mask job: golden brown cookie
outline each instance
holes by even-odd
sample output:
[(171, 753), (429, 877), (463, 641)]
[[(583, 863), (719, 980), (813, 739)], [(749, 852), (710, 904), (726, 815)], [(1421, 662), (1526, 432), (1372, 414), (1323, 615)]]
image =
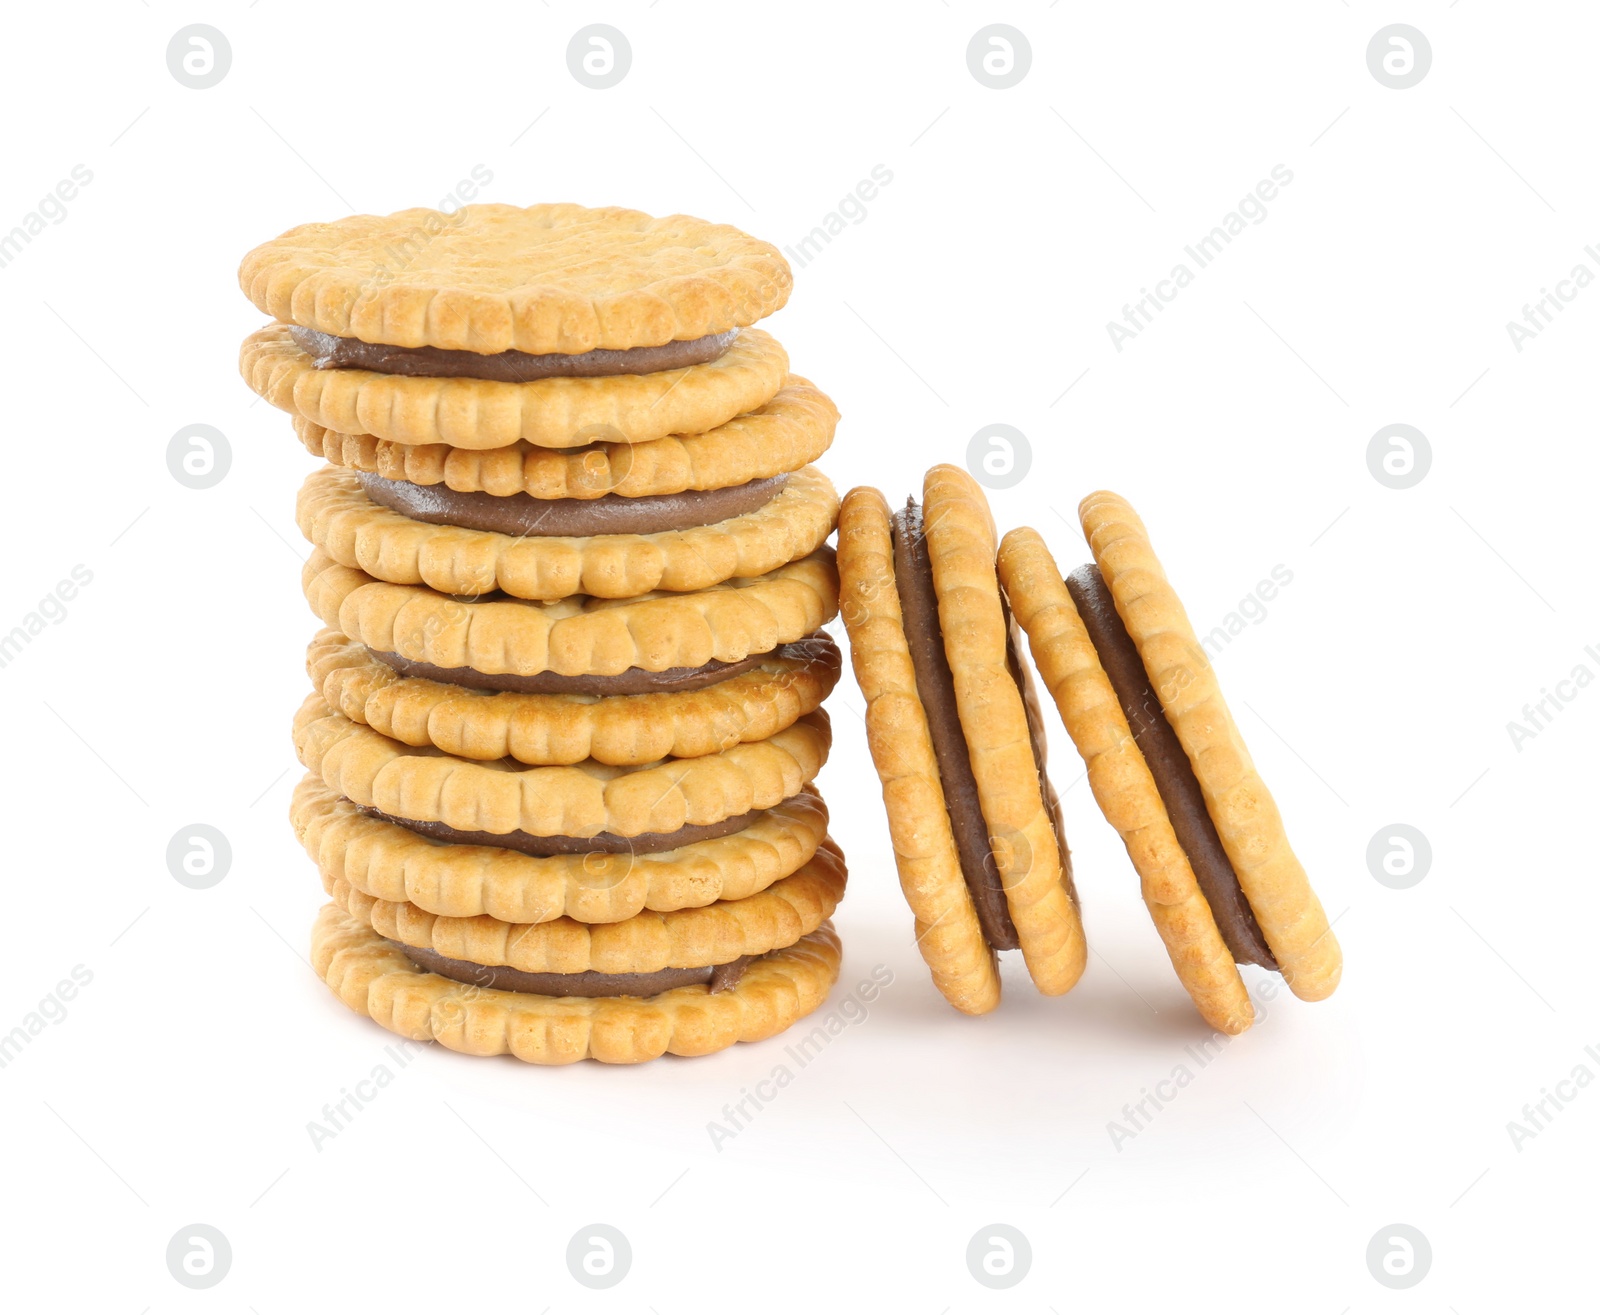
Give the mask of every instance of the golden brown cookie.
[(438, 444), (406, 445), (364, 434), (341, 434), (296, 416), (294, 426), (307, 451), (335, 465), (421, 485), (442, 485), (459, 492), (484, 492), (498, 497), (525, 493), (539, 499), (593, 499), (605, 496), (648, 497), (732, 487), (794, 471), (820, 458), (831, 445), (839, 413), (830, 399), (807, 380), (791, 374), (771, 402), (702, 434), (672, 436), (636, 444), (598, 443), (579, 449), (554, 450), (519, 441), (509, 446), (483, 451)]
[(968, 473), (952, 465), (939, 465), (928, 471), (924, 484), (924, 522), (938, 599), (939, 619), (964, 736), (1000, 878), (1025, 961), (1036, 986), (1045, 994), (1061, 994), (1077, 983), (1086, 962), (1086, 947), (1062, 837), (1058, 837), (1053, 798), (1043, 771), (1042, 748), (1029, 724), (1024, 671), (1014, 666), (1007, 621), (997, 582), (995, 529), (982, 489)]
[(1033, 660), (1086, 767), (1089, 785), (1104, 815), (1120, 835), (1141, 881), (1141, 891), (1177, 974), (1207, 1023), (1229, 1035), (1242, 1033), (1255, 1017), (1250, 998), (1174, 829), (1155, 782), (1105, 670), (1052, 557), (1036, 530), (1018, 527), (1003, 538), (998, 559), (999, 576), (1016, 618), (1028, 635)]
[(853, 671), (866, 703), (867, 742), (880, 779), (901, 888), (914, 914), (916, 942), (939, 990), (957, 1008), (972, 1015), (990, 1011), (1000, 1002), (1000, 985), (995, 953), (986, 942), (965, 882), (952, 835), (926, 716), (919, 698), (895, 584), (890, 512), (879, 490), (864, 487), (850, 490), (841, 506), (838, 543), (842, 614), (846, 622)]
[(503, 448), (522, 440), (541, 448), (568, 449), (598, 443), (638, 443), (680, 434), (700, 434), (772, 401), (788, 374), (788, 357), (776, 340), (759, 330), (744, 330), (724, 355), (703, 364), (642, 375), (549, 378), (525, 382), (387, 374), (355, 369), (319, 369), (291, 338), (288, 325), (274, 323), (248, 336), (241, 347), (240, 373), (251, 388), (272, 405), (331, 430), (410, 444), (440, 444), (478, 450)]
[(752, 324), (782, 307), (793, 284), (788, 265), (777, 249), (734, 228), (680, 215), (656, 218), (634, 210), (551, 204), (523, 207), (473, 203), (448, 214), (421, 208), (298, 226), (249, 252), (239, 268), (239, 285), (258, 308), (278, 319), (369, 342), (485, 353), (578, 354), (600, 348), (623, 349), (697, 338)]
[(587, 923), (617, 922), (648, 910), (662, 913), (753, 896), (807, 863), (823, 840), (828, 822), (827, 808), (812, 786), (767, 810), (739, 832), (652, 855), (596, 852), (536, 857), (500, 847), (438, 843), (394, 823), (367, 815), (309, 773), (294, 791), (289, 818), (300, 841), (319, 868), (326, 888), (339, 881), (377, 899), (409, 902), (428, 912), (455, 918), (492, 917), (514, 923), (541, 923), (564, 917)]
[(442, 824), (459, 832), (567, 837), (660, 835), (718, 823), (773, 806), (799, 793), (825, 762), (832, 738), (827, 714), (819, 708), (767, 740), (692, 759), (673, 759), (629, 769), (589, 761), (567, 766), (526, 767), (509, 762), (475, 763), (391, 740), (327, 707), (320, 694), (311, 694), (302, 705), (294, 720), (294, 744), (301, 761), (332, 789), (361, 806), (411, 821)]
[(683, 986), (650, 998), (559, 999), (476, 987), (421, 970), (406, 957), (404, 951), (331, 903), (318, 914), (311, 945), (313, 967), (347, 1006), (391, 1031), (417, 1041), (436, 1040), (450, 1049), (473, 1055), (511, 1054), (527, 1063), (558, 1064), (589, 1058), (612, 1063), (637, 1063), (663, 1054), (700, 1055), (776, 1035), (823, 1003), (839, 972), (839, 942), (828, 922), (793, 945), (752, 961), (735, 988), (711, 995), (705, 986)]
[(591, 758), (610, 765), (634, 766), (669, 757), (688, 758), (718, 752), (737, 743), (764, 740), (820, 706), (838, 680), (841, 660), (837, 645), (823, 632), (776, 650), (755, 667), (698, 690), (627, 695), (495, 693), (400, 674), (335, 629), (323, 629), (307, 650), (307, 672), (328, 704), (353, 720), (411, 746), (430, 745), (456, 756), (480, 760), (510, 758), (532, 765), (568, 764)]
[(657, 594), (620, 602), (576, 597), (547, 604), (499, 598), (457, 599), (420, 586), (388, 584), (314, 551), (302, 571), (302, 587), (314, 613), (325, 623), (376, 651), (448, 669), (468, 668), (486, 674), (615, 675), (634, 668), (657, 672), (765, 654), (813, 633), (837, 613), (838, 583), (832, 548), (822, 547), (805, 558), (753, 579), (736, 579), (692, 594)]
[(1343, 959), (1324, 912), (1288, 842), (1277, 807), (1254, 765), (1223, 699), (1210, 662), (1153, 551), (1144, 525), (1124, 498), (1104, 491), (1089, 495), (1079, 506), (1080, 519), (1097, 565), (1115, 601), (1116, 610), (1133, 641), (1166, 717), (1192, 766), (1209, 813), (1246, 898), (1288, 985), (1303, 1000), (1320, 1000), (1338, 985)]
[(975, 1014), (993, 1008), (1000, 997), (994, 950), (1020, 947), (1036, 987), (1048, 995), (1066, 992), (1082, 973), (1086, 952), (1066, 850), (1053, 814), (1056, 800), (1044, 772), (1043, 740), (1025, 667), (1017, 662), (995, 573), (993, 527), (981, 490), (961, 471), (942, 465), (927, 472), (923, 505), (894, 517), (876, 489), (855, 489), (846, 497), (840, 518), (841, 607), (851, 639), (852, 661), (867, 704), (868, 740), (880, 778), (902, 885), (917, 920), (918, 943), (940, 989), (956, 1007)]
[(342, 880), (323, 878), (327, 893), (353, 917), (362, 920), (387, 939), (473, 964), (510, 967), (525, 972), (634, 974), (729, 963), (744, 956), (758, 956), (795, 943), (831, 916), (845, 892), (846, 874), (842, 855), (832, 842), (826, 840), (807, 863), (760, 892), (738, 899), (665, 913), (645, 912), (621, 921), (593, 926), (567, 917), (535, 924), (507, 922), (485, 915), (468, 918), (438, 916), (408, 902), (375, 899)]
[(603, 534), (584, 537), (520, 536), (423, 522), (371, 502), (355, 474), (326, 465), (306, 478), (297, 503), (297, 521), (304, 536), (337, 562), (395, 584), (423, 584), (450, 595), (474, 595), (500, 591), (518, 598), (553, 602), (579, 593), (598, 598), (631, 598), (655, 591), (684, 592), (708, 588), (733, 578), (759, 576), (814, 552), (833, 531), (839, 501), (830, 480), (814, 465), (790, 475), (777, 495), (757, 510), (700, 527), (647, 534)]

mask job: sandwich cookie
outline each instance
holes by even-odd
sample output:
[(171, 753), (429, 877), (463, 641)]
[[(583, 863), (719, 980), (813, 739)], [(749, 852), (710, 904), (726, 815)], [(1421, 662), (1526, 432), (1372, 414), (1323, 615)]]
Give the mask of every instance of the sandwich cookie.
[(777, 650), (812, 634), (838, 613), (838, 581), (833, 550), (825, 547), (762, 576), (732, 579), (695, 593), (658, 593), (627, 600), (605, 600), (579, 595), (543, 604), (500, 595), (450, 596), (422, 586), (390, 584), (314, 551), (302, 571), (302, 586), (312, 612), (401, 674), (474, 688), (532, 694), (622, 695), (700, 690), (755, 667)]
[[(483, 968), (469, 979), (483, 986), (505, 985), (508, 972), (549, 978), (536, 987), (525, 981), (511, 988), (555, 995), (636, 994), (619, 988), (635, 984), (599, 980), (669, 973), (703, 973), (714, 990), (730, 986), (751, 959), (792, 944), (817, 929), (835, 910), (845, 890), (845, 865), (836, 845), (826, 840), (805, 865), (758, 893), (739, 899), (665, 913), (645, 912), (621, 921), (591, 925), (567, 917), (535, 924), (508, 922), (485, 915), (469, 918), (439, 916), (407, 902), (376, 899), (341, 881), (324, 879), (328, 894), (351, 915), (405, 949), (414, 962), (438, 972), (440, 960)], [(723, 968), (722, 982), (710, 977), (712, 968)]]
[(669, 757), (688, 758), (718, 752), (738, 743), (765, 740), (819, 707), (838, 681), (841, 659), (835, 642), (823, 631), (778, 648), (718, 681), (698, 688), (634, 694), (530, 694), (474, 689), (421, 677), (407, 677), (334, 629), (324, 629), (307, 650), (307, 672), (328, 705), (385, 736), (413, 746), (430, 745), (455, 756), (485, 761), (506, 758), (533, 765), (569, 764), (592, 758), (609, 765), (636, 766)]
[(636, 854), (658, 852), (743, 830), (763, 811), (797, 795), (825, 763), (832, 737), (827, 714), (819, 708), (767, 740), (692, 759), (670, 759), (634, 768), (620, 768), (588, 760), (574, 765), (531, 767), (503, 760), (484, 764), (398, 743), (342, 716), (313, 693), (295, 716), (293, 738), (299, 760), (331, 789), (361, 807), (433, 839), (510, 848), (538, 856), (596, 850)]
[[(427, 957), (430, 968), (411, 956), (427, 956), (382, 937), (367, 923), (330, 903), (319, 914), (311, 940), (312, 965), (346, 1006), (398, 1034), (417, 1041), (435, 1040), (457, 1052), (486, 1056), (509, 1054), (529, 1063), (562, 1064), (589, 1058), (612, 1063), (638, 1063), (664, 1054), (701, 1055), (776, 1035), (823, 1003), (839, 972), (839, 940), (827, 922), (791, 945), (747, 962), (733, 985), (713, 992), (710, 972), (700, 981), (662, 987), (662, 979), (626, 983), (646, 995), (567, 997), (472, 982), (473, 965)], [(456, 977), (432, 970), (440, 967), (463, 975)]]
[(551, 517), (537, 499), (456, 493), (326, 466), (309, 476), (298, 499), (297, 520), (304, 536), (335, 561), (394, 584), (422, 584), (451, 595), (505, 594), (534, 601), (553, 601), (580, 594), (595, 598), (630, 598), (655, 591), (686, 592), (708, 588), (733, 578), (759, 576), (812, 553), (832, 534), (839, 504), (831, 482), (814, 466), (753, 487), (648, 498), (573, 502)]
[(765, 811), (741, 831), (652, 854), (589, 852), (536, 857), (498, 846), (450, 844), (429, 839), (399, 824), (370, 815), (308, 773), (294, 792), (289, 816), (298, 839), (319, 868), (326, 889), (342, 882), (375, 899), (409, 903), (430, 913), (459, 919), (487, 915), (510, 923), (542, 923), (565, 917), (590, 924), (618, 922), (646, 911), (665, 913), (755, 895), (809, 863), (826, 834), (829, 813), (812, 785)]
[(241, 347), (239, 371), (252, 390), (275, 407), (327, 429), (405, 444), (441, 444), (479, 450), (505, 447), (523, 441), (544, 448), (579, 448), (598, 442), (639, 443), (678, 434), (700, 434), (773, 400), (788, 374), (788, 357), (781, 345), (761, 330), (745, 330), (722, 355), (708, 362), (654, 373), (596, 377), (554, 376), (521, 383), (470, 377), (432, 377), (390, 374), (360, 369), (321, 368), (296, 344), (290, 324), (270, 324), (247, 337)]
[(880, 779), (903, 891), (915, 914), (918, 945), (940, 991), (961, 1011), (981, 1014), (997, 1006), (1001, 993), (995, 952), (1019, 947), (1037, 989), (1052, 996), (1070, 990), (1083, 971), (1086, 948), (1054, 793), (1044, 772), (1045, 745), (1037, 703), (996, 577), (994, 528), (982, 491), (970, 477), (953, 466), (937, 466), (926, 475), (923, 500), (893, 514), (877, 489), (857, 488), (846, 496), (840, 514), (838, 564), (852, 663), (867, 706), (867, 739)]
[(648, 441), (679, 433), (702, 433), (771, 401), (787, 377), (787, 357), (774, 339), (748, 326), (784, 305), (792, 282), (788, 266), (776, 249), (734, 229), (681, 216), (656, 219), (636, 211), (569, 206), (468, 205), (449, 215), (422, 209), (301, 226), (253, 250), (240, 265), (240, 285), (257, 306), (279, 321), (246, 339), (239, 366), (249, 385), (275, 405), (325, 429), (403, 443), (490, 450), (523, 441), (550, 449)]
[(1146, 902), (1178, 975), (1208, 1023), (1229, 1034), (1241, 1033), (1253, 1022), (1253, 1008), (1236, 964), (1251, 963), (1280, 972), (1297, 997), (1319, 1001), (1337, 986), (1343, 961), (1321, 906), (1288, 842), (1276, 805), (1257, 773), (1224, 701), (1213, 669), (1132, 508), (1117, 495), (1101, 492), (1086, 497), (1078, 511), (1095, 560), (1064, 579), (1039, 536), (1030, 529), (1013, 530), (1001, 546), (1000, 573), (1037, 665), (1085, 765), (1096, 800), (1122, 838), (1139, 875)]
[(706, 432), (633, 443), (599, 442), (575, 449), (540, 448), (521, 440), (507, 447), (483, 451), (440, 444), (406, 445), (364, 434), (342, 434), (295, 416), (295, 431), (308, 452), (331, 463), (387, 480), (513, 499), (519, 495), (538, 500), (551, 516), (567, 514), (558, 503), (639, 499), (734, 488), (776, 480), (817, 460), (830, 448), (839, 416), (831, 399), (807, 380), (791, 373), (769, 403)]

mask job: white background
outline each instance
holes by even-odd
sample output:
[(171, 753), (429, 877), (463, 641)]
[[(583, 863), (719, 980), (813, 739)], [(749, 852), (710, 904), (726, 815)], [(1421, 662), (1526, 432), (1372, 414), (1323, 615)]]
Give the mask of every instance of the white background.
[[(123, 1311), (410, 1308), (583, 1311), (805, 1309), (1101, 1310), (1490, 1311), (1592, 1301), (1592, 1185), (1600, 1091), (1588, 1086), (1519, 1150), (1506, 1127), (1600, 1043), (1593, 977), (1595, 686), (1518, 751), (1506, 725), (1581, 662), (1598, 674), (1592, 392), (1600, 291), (1584, 291), (1519, 353), (1505, 327), (1600, 241), (1594, 154), (1596, 17), (1586, 5), (1324, 3), (1125, 7), (1076, 3), (368, 5), (124, 2), (10, 8), (0, 54), (6, 130), (0, 232), (82, 163), (94, 179), (0, 274), (8, 478), (0, 633), (19, 623), (79, 563), (94, 580), (4, 669), (8, 913), (0, 1033), (20, 1023), (80, 963), (94, 978), (0, 1073), (7, 1137), (3, 1242), (8, 1307)], [(287, 725), (306, 688), (293, 492), (311, 468), (288, 424), (237, 379), (236, 343), (262, 321), (234, 283), (242, 253), (297, 222), (436, 202), (483, 164), (493, 201), (614, 203), (723, 220), (792, 246), (880, 163), (894, 180), (808, 268), (771, 328), (845, 414), (827, 471), (901, 497), (987, 423), (1015, 424), (1032, 440), (1028, 478), (992, 498), (1000, 526), (1037, 525), (1067, 568), (1084, 558), (1076, 500), (1109, 486), (1139, 508), (1198, 627), (1209, 630), (1280, 563), (1294, 579), (1216, 660), (1224, 687), (1346, 950), (1344, 986), (1320, 1006), (1280, 997), (1133, 1140), (1115, 1146), (1107, 1127), (1205, 1036), (1138, 899), (1136, 879), (1052, 713), (1053, 750), (1093, 955), (1075, 992), (1044, 1000), (1009, 961), (1001, 1009), (970, 1020), (942, 1003), (914, 949), (849, 675), (832, 702), (837, 746), (821, 780), (851, 866), (840, 995), (885, 964), (894, 984), (740, 1134), (715, 1150), (706, 1124), (785, 1058), (781, 1039), (699, 1060), (545, 1070), (427, 1050), (320, 1151), (306, 1124), (382, 1061), (389, 1035), (339, 1005), (302, 959), (321, 892), (283, 816), (297, 775)], [(1280, 163), (1294, 181), (1138, 338), (1116, 351), (1105, 327)], [(566, 1271), (567, 1239), (595, 1220), (623, 1229), (634, 1257), (621, 1286), (592, 1293)], [(167, 1273), (167, 1240), (196, 1221), (223, 1231), (234, 1258), (220, 1287), (191, 1293)], [(967, 1273), (968, 1239), (998, 1221), (1030, 1238), (1033, 1268), (1019, 1286), (992, 1293)], [(634, 62), (620, 86), (592, 91), (567, 72), (568, 38), (590, 21), (622, 29)], [(232, 869), (212, 890), (186, 890), (166, 870), (168, 838), (199, 821), (230, 838)], [(1430, 1239), (1432, 1272), (1408, 1292), (1379, 1286), (1364, 1259), (1370, 1237), (1399, 1221)], [(1419, 85), (1391, 91), (1368, 73), (1367, 41), (1392, 21), (1424, 30), (1434, 61)], [(998, 20), (1026, 33), (1033, 65), (1009, 91), (980, 86), (965, 63), (973, 32)], [(214, 489), (185, 489), (166, 470), (168, 439), (193, 422), (225, 432), (233, 466)], [(191, 91), (167, 71), (167, 41), (192, 21), (224, 31), (233, 63), (218, 86)], [(1434, 458), (1421, 484), (1395, 492), (1368, 473), (1367, 441), (1393, 422), (1421, 428)], [(1433, 866), (1413, 889), (1388, 890), (1367, 869), (1368, 840), (1397, 821), (1429, 837)]]

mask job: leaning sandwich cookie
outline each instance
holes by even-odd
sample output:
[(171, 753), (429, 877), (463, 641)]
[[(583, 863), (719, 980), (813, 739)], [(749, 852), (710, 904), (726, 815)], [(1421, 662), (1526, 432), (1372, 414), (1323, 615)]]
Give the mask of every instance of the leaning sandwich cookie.
[(1000, 546), (999, 573), (1036, 665), (1083, 760), (1096, 801), (1120, 834), (1141, 880), (1143, 895), (1179, 977), (1207, 1021), (1228, 1035), (1249, 1028), (1255, 1015), (1237, 965), (1249, 963), (1280, 972), (1297, 997), (1323, 999), (1338, 985), (1342, 959), (1325, 914), (1288, 842), (1274, 801), (1260, 779), (1224, 702), (1214, 672), (1134, 510), (1116, 494), (1100, 492), (1083, 499), (1079, 515), (1095, 560), (1063, 578), (1039, 534), (1025, 527), (1011, 531)]
[(938, 465), (926, 475), (922, 501), (894, 513), (876, 488), (852, 489), (841, 506), (838, 547), (841, 599), (857, 681), (867, 702), (867, 739), (880, 779), (901, 886), (915, 917), (917, 943), (938, 988), (957, 1009), (974, 1014), (994, 1009), (1000, 997), (997, 951), (1019, 948), (1035, 986), (1049, 996), (1067, 992), (1083, 973), (1086, 948), (1054, 793), (1044, 773), (1044, 741), (1037, 703), (996, 578), (994, 528), (982, 490), (964, 471)]

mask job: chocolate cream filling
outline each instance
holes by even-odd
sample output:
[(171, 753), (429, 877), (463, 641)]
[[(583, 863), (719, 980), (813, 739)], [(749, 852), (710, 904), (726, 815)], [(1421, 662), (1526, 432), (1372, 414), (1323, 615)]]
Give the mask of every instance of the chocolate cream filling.
[(523, 537), (586, 536), (614, 534), (650, 534), (705, 526), (756, 511), (777, 496), (787, 480), (786, 474), (727, 488), (635, 497), (607, 494), (595, 499), (537, 499), (527, 494), (495, 495), (479, 491), (459, 492), (443, 484), (425, 485), (387, 479), (367, 471), (357, 474), (370, 501), (420, 522)]
[(712, 823), (686, 825), (671, 832), (642, 834), (628, 837), (606, 832), (586, 837), (557, 835), (541, 836), (519, 830), (501, 833), (457, 829), (441, 822), (412, 819), (390, 814), (374, 808), (357, 805), (359, 811), (367, 816), (397, 824), (427, 838), (440, 842), (505, 848), (538, 857), (596, 852), (608, 853), (649, 854), (663, 852), (700, 841), (718, 838), (743, 830), (764, 815), (765, 810), (756, 810)]
[(450, 958), (429, 949), (392, 942), (419, 968), (450, 979), (484, 988), (560, 997), (650, 997), (681, 986), (708, 985), (710, 995), (734, 988), (740, 981), (751, 959), (748, 955), (723, 964), (702, 967), (674, 968), (639, 973), (607, 973), (590, 970), (576, 973), (527, 972), (504, 966), (491, 966)]
[(1064, 581), (1124, 712), (1138, 746), (1148, 766), (1179, 843), (1186, 854), (1226, 946), (1237, 963), (1252, 963), (1275, 971), (1278, 967), (1222, 844), (1190, 762), (1155, 693), (1138, 650), (1116, 610), (1114, 599), (1097, 566), (1091, 562), (1073, 571)]
[(994, 950), (1016, 949), (1019, 942), (996, 866), (956, 702), (954, 682), (941, 635), (933, 573), (924, 533), (922, 508), (910, 498), (904, 510), (893, 514), (891, 526), (896, 587), (919, 697), (927, 719), (961, 871), (971, 895), (984, 938)]
[(335, 336), (305, 326), (291, 325), (291, 337), (318, 369), (353, 368), (388, 374), (424, 377), (469, 378), (507, 382), (524, 382), (557, 377), (595, 377), (652, 373), (711, 362), (725, 353), (739, 335), (737, 329), (693, 339), (625, 349), (597, 349), (579, 354), (531, 354), (513, 350), (490, 354), (427, 347), (408, 348)]
[(569, 676), (546, 672), (529, 675), (483, 673), (469, 667), (441, 667), (425, 662), (411, 660), (394, 653), (372, 650), (373, 656), (404, 676), (418, 677), (479, 690), (533, 694), (571, 694), (603, 696), (695, 691), (757, 667), (769, 657), (783, 657), (789, 645), (767, 654), (760, 654), (729, 662), (713, 661), (699, 667), (676, 667), (657, 672), (635, 667), (613, 675), (583, 675)]

